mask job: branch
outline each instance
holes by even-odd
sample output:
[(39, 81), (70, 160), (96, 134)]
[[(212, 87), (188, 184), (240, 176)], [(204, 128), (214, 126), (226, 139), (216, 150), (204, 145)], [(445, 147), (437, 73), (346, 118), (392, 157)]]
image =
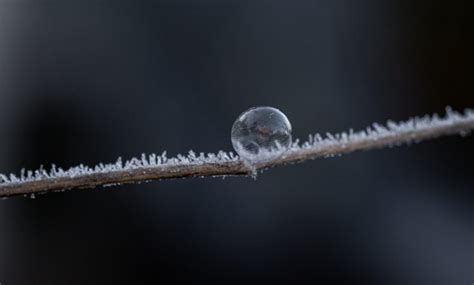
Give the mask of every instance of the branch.
[(254, 175), (258, 170), (324, 157), (329, 157), (364, 150), (387, 147), (432, 139), (442, 136), (459, 134), (463, 136), (474, 130), (474, 110), (467, 110), (462, 114), (453, 111), (447, 107), (447, 114), (442, 118), (436, 115), (419, 118), (414, 118), (404, 122), (396, 123), (389, 121), (386, 126), (375, 124), (365, 130), (357, 132), (351, 131), (334, 135), (328, 134), (324, 138), (319, 135), (309, 136), (309, 140), (301, 145), (297, 140), (291, 148), (286, 151), (284, 155), (276, 159), (253, 164), (244, 161), (232, 154), (221, 151), (217, 154), (206, 154), (202, 153), (198, 156), (191, 150), (187, 156), (179, 155), (173, 158), (166, 158), (166, 151), (161, 155), (142, 155), (141, 159), (133, 158), (125, 163), (119, 158), (115, 164), (100, 164), (92, 168), (81, 165), (64, 170), (53, 165), (51, 170), (47, 171), (42, 168), (34, 171), (28, 171), (22, 170), (19, 177), (13, 174), (7, 176), (0, 173), (0, 197), (6, 197), (18, 195), (32, 195), (36, 194), (82, 188), (93, 188), (97, 186), (109, 186), (130, 183), (136, 183), (166, 179), (194, 177), (221, 176)]

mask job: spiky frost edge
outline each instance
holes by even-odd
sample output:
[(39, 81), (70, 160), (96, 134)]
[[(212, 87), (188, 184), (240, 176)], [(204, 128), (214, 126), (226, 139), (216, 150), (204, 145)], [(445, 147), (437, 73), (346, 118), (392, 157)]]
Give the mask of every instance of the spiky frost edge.
[(0, 186), (28, 182), (38, 181), (46, 179), (50, 179), (70, 177), (73, 178), (81, 176), (103, 173), (108, 173), (142, 169), (159, 168), (163, 169), (168, 167), (172, 167), (189, 165), (220, 164), (239, 160), (239, 158), (231, 152), (226, 152), (220, 151), (216, 154), (210, 153), (207, 155), (201, 152), (198, 156), (192, 150), (186, 155), (178, 154), (176, 157), (168, 158), (165, 150), (161, 155), (153, 154), (148, 155), (142, 154), (140, 158), (132, 158), (124, 162), (120, 156), (115, 163), (107, 164), (100, 163), (93, 167), (86, 166), (82, 164), (70, 168), (66, 170), (53, 164), (50, 170), (46, 170), (42, 167), (35, 171), (22, 169), (19, 176), (12, 174), (8, 175), (0, 174)]
[[(356, 132), (352, 131), (333, 134), (327, 133), (324, 137), (319, 134), (309, 136), (308, 141), (301, 144), (296, 140), (289, 149), (275, 159), (266, 161), (259, 160), (254, 163), (250, 161), (243, 161), (231, 152), (220, 151), (216, 154), (207, 154), (201, 153), (197, 155), (192, 151), (185, 155), (168, 158), (165, 151), (160, 155), (153, 154), (149, 155), (142, 154), (140, 158), (133, 158), (124, 162), (119, 158), (115, 163), (107, 164), (99, 164), (93, 167), (81, 165), (65, 169), (52, 165), (51, 170), (46, 170), (42, 167), (36, 171), (22, 169), (19, 176), (12, 174), (8, 175), (0, 174), (0, 197), (12, 194), (4, 194), (6, 188), (20, 187), (33, 182), (48, 182), (55, 183), (56, 180), (72, 179), (97, 175), (128, 173), (132, 176), (143, 171), (157, 171), (162, 173), (179, 171), (182, 177), (195, 176), (254, 174), (257, 169), (266, 168), (282, 164), (297, 162), (324, 156), (333, 156), (358, 150), (397, 145), (405, 143), (417, 142), (425, 139), (434, 138), (442, 135), (457, 134), (465, 135), (474, 129), (474, 110), (467, 108), (463, 114), (454, 111), (448, 107), (445, 116), (441, 117), (436, 114), (430, 116), (416, 117), (400, 123), (389, 121), (385, 126), (375, 123), (363, 130)], [(73, 188), (89, 187), (114, 184), (109, 181), (102, 183), (98, 182), (94, 184), (67, 186)], [(220, 170), (199, 173), (205, 165)], [(155, 179), (168, 178), (176, 178), (181, 176), (165, 175), (161, 177), (159, 176)], [(140, 182), (140, 179), (130, 179), (123, 183)], [(270, 154), (261, 153), (262, 157), (276, 157)], [(187, 168), (193, 168), (192, 173), (186, 173)], [(27, 190), (22, 192), (14, 194), (28, 194)], [(41, 192), (37, 189), (33, 192)]]
[[(363, 130), (356, 132), (351, 129), (347, 132), (343, 132), (335, 134), (326, 133), (324, 138), (320, 134), (310, 135), (308, 140), (300, 145), (299, 140), (295, 141), (291, 151), (298, 151), (302, 149), (322, 149), (331, 146), (347, 146), (354, 143), (373, 141), (377, 141), (392, 137), (397, 137), (402, 135), (411, 133), (412, 135), (408, 142), (418, 142), (417, 134), (421, 131), (428, 131), (434, 129), (453, 126), (462, 123), (474, 122), (474, 109), (466, 109), (463, 114), (452, 110), (450, 107), (447, 107), (445, 116), (441, 118), (438, 114), (426, 115), (422, 117), (413, 117), (406, 121), (398, 122), (388, 120), (385, 126), (378, 123), (374, 123)], [(470, 128), (459, 131), (459, 135), (466, 135), (473, 130), (472, 125)], [(406, 141), (397, 141), (387, 146), (392, 146), (407, 143)]]

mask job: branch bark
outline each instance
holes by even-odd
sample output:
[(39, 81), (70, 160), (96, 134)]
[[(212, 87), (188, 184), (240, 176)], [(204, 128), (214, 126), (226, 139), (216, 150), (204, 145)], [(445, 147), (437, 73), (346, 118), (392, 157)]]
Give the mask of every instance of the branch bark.
[(443, 119), (435, 116), (411, 119), (397, 124), (389, 122), (387, 128), (376, 124), (364, 131), (356, 133), (343, 133), (333, 136), (329, 134), (324, 140), (318, 134), (302, 145), (296, 143), (282, 156), (274, 160), (251, 163), (225, 153), (203, 157), (197, 157), (192, 153), (188, 156), (168, 159), (164, 156), (151, 158), (133, 159), (123, 166), (120, 160), (114, 164), (97, 166), (93, 169), (81, 166), (66, 171), (53, 169), (49, 172), (40, 169), (26, 176), (22, 173), (21, 177), (0, 175), (3, 181), (0, 185), (0, 197), (7, 197), (19, 195), (29, 195), (83, 188), (93, 188), (99, 186), (144, 182), (155, 180), (195, 177), (251, 175), (262, 169), (306, 161), (306, 160), (345, 154), (357, 151), (374, 149), (433, 139), (441, 136), (461, 134), (465, 135), (474, 129), (474, 112), (468, 109), (463, 115), (449, 110), (447, 115)]

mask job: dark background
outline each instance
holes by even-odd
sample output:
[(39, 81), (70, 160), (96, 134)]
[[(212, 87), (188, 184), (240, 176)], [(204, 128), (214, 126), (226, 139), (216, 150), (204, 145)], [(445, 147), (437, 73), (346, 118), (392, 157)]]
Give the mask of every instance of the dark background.
[[(389, 119), (404, 120), (411, 116), (444, 111), (446, 104), (458, 110), (474, 106), (472, 75), (472, 12), (467, 1), (225, 1), (221, 0), (133, 1), (0, 0), (0, 173), (18, 172), (22, 167), (33, 168), (54, 163), (66, 167), (83, 163), (90, 165), (153, 152), (184, 153), (191, 149), (200, 152), (231, 151), (230, 129), (237, 116), (250, 106), (271, 105), (284, 111), (292, 122), (295, 137), (305, 138), (309, 133), (357, 129)], [(453, 136), (417, 145), (359, 153), (273, 169), (260, 175), (256, 181), (249, 178), (191, 179), (40, 195), (35, 199), (19, 197), (0, 201), (0, 284), (140, 284), (146, 280), (214, 284), (240, 283), (263, 284), (276, 281), (291, 284), (469, 284), (474, 283), (474, 137), (463, 138)]]

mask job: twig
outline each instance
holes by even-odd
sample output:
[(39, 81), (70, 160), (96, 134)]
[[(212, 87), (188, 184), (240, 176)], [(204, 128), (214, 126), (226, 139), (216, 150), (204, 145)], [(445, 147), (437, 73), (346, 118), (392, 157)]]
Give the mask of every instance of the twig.
[(432, 139), (442, 136), (459, 134), (464, 136), (474, 129), (474, 110), (467, 110), (462, 114), (453, 111), (448, 108), (446, 116), (441, 118), (436, 115), (419, 118), (414, 118), (401, 123), (387, 122), (386, 126), (375, 124), (365, 130), (358, 132), (341, 133), (335, 135), (327, 134), (324, 139), (319, 135), (309, 136), (309, 140), (302, 144), (295, 142), (291, 148), (286, 151), (284, 155), (274, 160), (254, 163), (246, 162), (231, 153), (222, 152), (206, 155), (202, 153), (198, 156), (191, 150), (187, 156), (178, 155), (174, 158), (166, 158), (166, 152), (161, 155), (142, 155), (141, 159), (134, 158), (123, 163), (120, 157), (114, 164), (100, 164), (92, 168), (82, 165), (64, 170), (53, 165), (50, 171), (42, 169), (31, 171), (22, 170), (19, 177), (13, 174), (7, 176), (0, 173), (0, 197), (6, 197), (18, 195), (28, 195), (81, 188), (92, 188), (98, 186), (107, 186), (130, 183), (137, 183), (155, 180), (194, 177), (252, 175), (258, 170), (276, 166), (300, 162), (311, 159), (340, 155), (356, 151), (392, 146)]

